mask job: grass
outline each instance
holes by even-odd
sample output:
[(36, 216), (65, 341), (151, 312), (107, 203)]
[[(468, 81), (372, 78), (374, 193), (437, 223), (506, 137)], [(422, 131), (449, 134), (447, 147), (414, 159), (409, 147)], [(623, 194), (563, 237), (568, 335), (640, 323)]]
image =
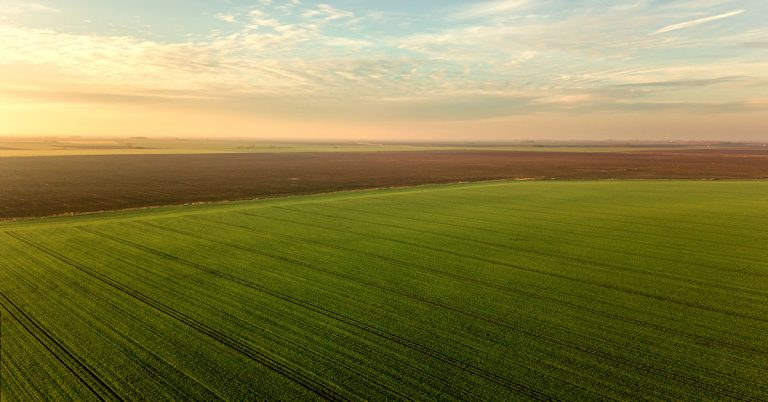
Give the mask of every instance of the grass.
[(374, 399), (566, 399), (570, 400), (643, 399), (768, 399), (768, 203), (768, 181), (497, 182), (357, 192), (0, 223), (1, 399), (10, 401), (44, 396), (50, 399)]

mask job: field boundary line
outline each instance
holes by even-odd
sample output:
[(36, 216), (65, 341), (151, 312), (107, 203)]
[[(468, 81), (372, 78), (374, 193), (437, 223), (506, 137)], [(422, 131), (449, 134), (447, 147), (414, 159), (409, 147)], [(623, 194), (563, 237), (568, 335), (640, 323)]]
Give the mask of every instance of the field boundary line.
[[(267, 196), (216, 201), (183, 202), (169, 204), (117, 209), (111, 209), (87, 212), (73, 212), (37, 217), (0, 218), (0, 229), (13, 231), (44, 227), (69, 226), (73, 225), (72, 219), (101, 219), (95, 222), (74, 222), (78, 225), (107, 223), (129, 221), (136, 219), (151, 219), (242, 210), (267, 208), (272, 205), (249, 205), (253, 204), (270, 204), (274, 203), (299, 204), (322, 202), (332, 202), (340, 200), (385, 197), (435, 191), (455, 191), (468, 186), (481, 188), (510, 185), (530, 181), (518, 179), (492, 179), (486, 180), (419, 184), (407, 186), (371, 187), (355, 189), (293, 194), (278, 194)], [(121, 216), (127, 214), (142, 212), (152, 213), (160, 216)], [(216, 211), (198, 210), (207, 207), (220, 209)], [(339, 198), (322, 199), (331, 196)]]

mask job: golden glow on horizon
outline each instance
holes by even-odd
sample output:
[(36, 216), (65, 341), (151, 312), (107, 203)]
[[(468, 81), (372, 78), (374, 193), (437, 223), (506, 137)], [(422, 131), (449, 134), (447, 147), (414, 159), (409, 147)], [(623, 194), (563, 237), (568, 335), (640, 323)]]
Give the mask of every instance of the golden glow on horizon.
[(85, 105), (65, 105), (35, 102), (27, 105), (0, 103), (0, 136), (109, 136), (124, 137), (137, 136), (160, 137), (232, 137), (278, 139), (359, 140), (519, 140), (523, 139), (638, 140), (663, 140), (673, 138), (692, 140), (734, 140), (765, 141), (768, 130), (768, 112), (754, 112), (749, 119), (744, 119), (743, 113), (691, 114), (668, 113), (655, 115), (633, 114), (597, 114), (581, 115), (544, 113), (533, 115), (477, 120), (453, 121), (379, 121), (373, 122), (323, 119), (309, 120), (272, 119), (238, 114), (206, 112), (182, 109), (133, 106), (112, 107)]

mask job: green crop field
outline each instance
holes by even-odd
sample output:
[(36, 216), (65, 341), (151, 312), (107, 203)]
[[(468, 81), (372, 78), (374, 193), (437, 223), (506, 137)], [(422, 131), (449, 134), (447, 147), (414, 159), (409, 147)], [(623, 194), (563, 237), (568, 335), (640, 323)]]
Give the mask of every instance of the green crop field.
[(10, 401), (40, 398), (51, 400), (327, 399), (622, 400), (768, 400), (768, 181), (678, 181), (524, 182), (520, 181), (434, 186), (331, 194), (213, 205), (170, 208), (0, 223), (0, 399)]

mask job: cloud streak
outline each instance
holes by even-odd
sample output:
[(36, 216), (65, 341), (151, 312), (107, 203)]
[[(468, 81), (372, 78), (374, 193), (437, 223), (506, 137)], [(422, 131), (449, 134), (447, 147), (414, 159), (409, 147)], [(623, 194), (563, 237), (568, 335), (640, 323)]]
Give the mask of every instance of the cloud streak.
[(680, 23), (669, 25), (655, 31), (650, 35), (657, 35), (674, 31), (685, 29), (703, 24), (710, 22), (733, 17), (744, 13), (746, 10), (736, 10), (729, 12), (712, 16), (696, 19)]
[(10, 1), (5, 4), (0, 6), (0, 18), (4, 15), (19, 15), (29, 13), (43, 12), (46, 13), (58, 13), (60, 10), (41, 3), (28, 1)]
[(215, 19), (225, 22), (232, 23), (236, 22), (236, 16), (231, 14), (219, 13), (215, 15)]
[(472, 19), (497, 15), (511, 12), (529, 5), (529, 0), (495, 0), (464, 7), (452, 15), (453, 19), (462, 20)]
[(671, 88), (702, 87), (747, 80), (750, 77), (740, 76), (728, 76), (723, 77), (704, 79), (688, 79), (668, 81), (642, 82), (621, 84), (615, 85), (615, 87), (634, 88)]

